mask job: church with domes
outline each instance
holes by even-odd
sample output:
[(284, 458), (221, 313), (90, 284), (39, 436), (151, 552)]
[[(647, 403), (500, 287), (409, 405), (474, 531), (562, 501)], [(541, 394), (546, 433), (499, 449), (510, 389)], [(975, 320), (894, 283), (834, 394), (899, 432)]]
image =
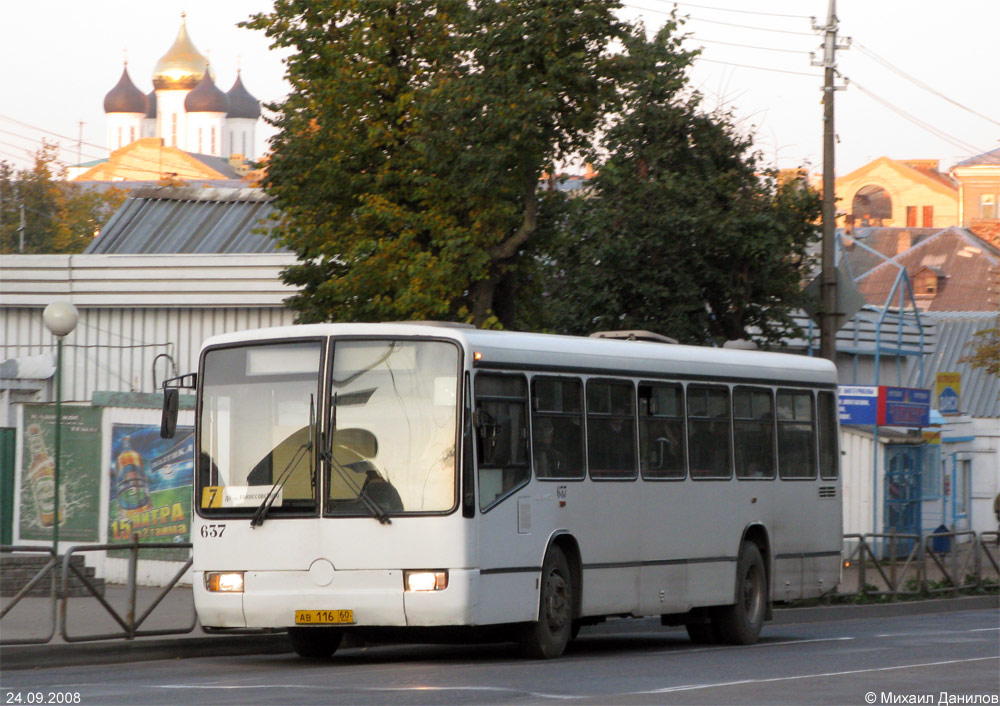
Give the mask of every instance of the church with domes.
[(153, 90), (146, 95), (132, 81), (126, 63), (119, 81), (104, 98), (104, 111), (107, 117), (107, 143), (109, 151), (118, 150), (142, 138), (159, 138), (163, 145), (191, 153), (226, 158), (240, 154), (244, 160), (255, 160), (255, 131), (261, 114), (260, 103), (245, 87), (239, 71), (231, 88), (226, 93), (216, 85), (214, 73), (207, 58), (198, 51), (187, 32), (184, 12), (180, 28), (172, 46), (156, 63), (152, 77)]

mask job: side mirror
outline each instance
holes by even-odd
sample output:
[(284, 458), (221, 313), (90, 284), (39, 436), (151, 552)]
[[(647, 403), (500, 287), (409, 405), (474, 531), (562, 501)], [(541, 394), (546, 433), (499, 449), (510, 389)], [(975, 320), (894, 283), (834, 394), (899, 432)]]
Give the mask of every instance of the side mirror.
[(165, 388), (161, 422), (160, 437), (166, 439), (174, 437), (176, 430), (178, 416), (179, 398), (179, 390), (176, 388)]

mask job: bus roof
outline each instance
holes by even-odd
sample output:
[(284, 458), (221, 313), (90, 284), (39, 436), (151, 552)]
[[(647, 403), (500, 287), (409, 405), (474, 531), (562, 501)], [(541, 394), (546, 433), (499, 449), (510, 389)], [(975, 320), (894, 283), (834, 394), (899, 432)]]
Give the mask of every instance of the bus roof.
[(203, 347), (255, 341), (334, 336), (401, 336), (426, 337), (455, 340), (471, 353), (482, 354), (474, 366), (487, 369), (530, 370), (554, 372), (573, 372), (596, 375), (660, 376), (707, 379), (744, 379), (748, 381), (797, 382), (829, 386), (837, 384), (837, 371), (833, 363), (822, 358), (780, 353), (586, 337), (490, 330), (422, 322), (416, 323), (361, 323), (311, 324), (251, 330), (217, 335), (206, 340)]

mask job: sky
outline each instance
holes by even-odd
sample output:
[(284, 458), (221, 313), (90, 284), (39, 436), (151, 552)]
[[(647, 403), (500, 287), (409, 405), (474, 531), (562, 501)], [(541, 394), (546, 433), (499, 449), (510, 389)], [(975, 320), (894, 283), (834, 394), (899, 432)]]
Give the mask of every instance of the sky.
[[(132, 80), (148, 93), (154, 64), (172, 45), (184, 10), (189, 34), (199, 51), (209, 55), (219, 88), (229, 90), (240, 66), (245, 87), (261, 101), (279, 101), (287, 92), (282, 54), (272, 51), (264, 34), (235, 26), (254, 12), (270, 10), (271, 0), (143, 0), (0, 0), (3, 20), (0, 41), (0, 158), (23, 168), (44, 139), (58, 142), (66, 165), (107, 156), (103, 97), (119, 80), (125, 55)], [(937, 159), (943, 172), (962, 160), (1000, 147), (1000, 90), (996, 75), (1000, 0), (837, 0), (840, 40), (852, 46), (836, 53), (837, 67), (848, 87), (835, 95), (836, 173), (842, 176), (883, 155), (896, 159)], [(689, 18), (682, 30), (691, 35), (685, 46), (704, 50), (690, 71), (691, 85), (703, 94), (706, 108), (732, 110), (742, 129), (752, 133), (767, 165), (785, 168), (804, 166), (816, 174), (822, 170), (822, 68), (811, 66), (810, 51), (822, 58), (822, 40), (810, 17), (825, 25), (830, 0), (694, 0), (675, 3), (680, 14)], [(622, 17), (643, 20), (648, 30), (657, 30), (675, 4), (664, 0), (623, 0)], [(263, 124), (258, 130), (258, 155), (264, 151), (273, 129)]]

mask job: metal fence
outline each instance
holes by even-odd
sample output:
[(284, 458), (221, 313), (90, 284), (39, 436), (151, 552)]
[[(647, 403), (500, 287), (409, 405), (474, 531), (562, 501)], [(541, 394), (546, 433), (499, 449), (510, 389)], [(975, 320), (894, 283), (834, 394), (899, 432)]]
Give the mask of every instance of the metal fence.
[[(922, 595), (955, 594), (1000, 583), (1000, 563), (997, 546), (998, 532), (948, 531), (922, 536), (909, 534), (875, 533), (844, 535), (844, 571), (836, 595), (842, 597), (860, 596), (871, 597), (887, 597), (891, 600)], [(897, 550), (901, 547), (911, 547), (905, 554)]]
[[(197, 627), (197, 619), (192, 606), (190, 624), (160, 629), (141, 629), (144, 623), (192, 565), (192, 559), (188, 558), (142, 613), (137, 615), (137, 570), (141, 552), (166, 549), (191, 549), (191, 543), (140, 543), (135, 536), (131, 543), (76, 546), (69, 548), (63, 557), (56, 557), (51, 548), (34, 546), (2, 546), (0, 553), (45, 554), (49, 559), (16, 593), (0, 613), (0, 621), (37, 586), (48, 577), (50, 587), (47, 596), (33, 600), (44, 601), (43, 613), (48, 617), (47, 634), (40, 637), (0, 639), (0, 646), (49, 643), (58, 632), (66, 643), (191, 633)], [(844, 571), (835, 596), (885, 597), (892, 600), (920, 595), (955, 594), (961, 591), (1000, 584), (1000, 535), (996, 532), (954, 531), (923, 536), (906, 534), (876, 533), (844, 535)], [(123, 550), (128, 553), (127, 605), (123, 613), (110, 604), (92, 580), (70, 560), (84, 552)], [(73, 574), (120, 627), (121, 631), (98, 634), (74, 635), (68, 631), (68, 584)], [(904, 555), (898, 548), (909, 549)]]
[[(44, 644), (50, 642), (58, 631), (65, 642), (78, 642), (113, 639), (130, 640), (141, 637), (192, 633), (198, 622), (192, 605), (190, 623), (183, 626), (147, 630), (141, 627), (192, 565), (192, 558), (188, 558), (174, 576), (157, 594), (141, 614), (137, 615), (137, 571), (141, 553), (156, 550), (192, 549), (192, 543), (140, 543), (135, 535), (130, 543), (75, 546), (68, 549), (62, 557), (56, 557), (51, 548), (31, 546), (8, 546), (0, 547), (3, 554), (26, 553), (43, 553), (50, 557), (47, 563), (34, 574), (0, 611), (0, 621), (26, 598), (35, 586), (48, 577), (51, 587), (47, 597), (38, 600), (47, 600), (46, 612), (50, 618), (48, 634), (38, 637), (0, 638), (0, 645)], [(83, 553), (112, 550), (128, 552), (128, 570), (126, 586), (127, 606), (120, 612), (104, 597), (103, 592), (71, 559)], [(68, 615), (70, 594), (69, 583), (73, 576), (86, 590), (86, 595), (95, 599), (121, 629), (116, 632), (93, 634), (70, 634)]]

